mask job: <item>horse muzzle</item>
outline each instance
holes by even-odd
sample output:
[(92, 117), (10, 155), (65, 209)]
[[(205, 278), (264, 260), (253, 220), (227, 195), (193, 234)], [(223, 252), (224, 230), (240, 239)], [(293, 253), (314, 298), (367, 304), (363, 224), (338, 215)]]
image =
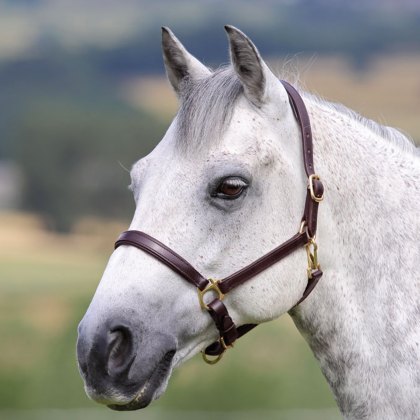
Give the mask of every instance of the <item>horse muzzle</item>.
[(78, 329), (77, 354), (80, 373), (85, 383), (85, 389), (88, 396), (93, 400), (115, 410), (122, 411), (144, 408), (163, 393), (172, 370), (172, 361), (176, 351), (176, 341), (174, 337), (165, 334), (153, 332), (149, 329), (134, 327), (129, 321), (112, 316), (107, 322), (94, 323), (86, 316), (81, 322)]

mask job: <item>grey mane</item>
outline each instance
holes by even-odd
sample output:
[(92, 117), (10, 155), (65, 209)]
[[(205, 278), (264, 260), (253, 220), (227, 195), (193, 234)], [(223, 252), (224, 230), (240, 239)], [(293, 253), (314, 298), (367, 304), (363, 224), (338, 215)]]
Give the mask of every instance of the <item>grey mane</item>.
[(176, 118), (177, 124), (177, 137), (179, 145), (183, 148), (198, 147), (203, 144), (210, 138), (220, 138), (223, 133), (224, 128), (229, 124), (236, 101), (243, 91), (242, 84), (231, 66), (218, 69), (209, 77), (195, 81), (189, 80), (185, 81), (181, 90), (181, 96), (180, 107)]
[(370, 119), (363, 116), (351, 109), (340, 103), (329, 102), (317, 96), (300, 90), (303, 97), (323, 105), (325, 105), (331, 109), (349, 117), (361, 124), (374, 133), (392, 143), (403, 151), (420, 155), (420, 148), (417, 148), (412, 138), (404, 134), (396, 128), (382, 125)]
[[(183, 149), (200, 147), (209, 139), (213, 140), (221, 137), (225, 128), (230, 122), (235, 102), (243, 92), (243, 87), (233, 68), (229, 66), (218, 69), (209, 77), (195, 81), (189, 80), (184, 81), (181, 91), (181, 102), (177, 117), (177, 139), (179, 146)], [(299, 89), (303, 97), (326, 106), (357, 121), (376, 134), (393, 143), (403, 151), (420, 155), (420, 148), (416, 147), (414, 141), (397, 129), (382, 125), (367, 118), (339, 103), (333, 103)]]

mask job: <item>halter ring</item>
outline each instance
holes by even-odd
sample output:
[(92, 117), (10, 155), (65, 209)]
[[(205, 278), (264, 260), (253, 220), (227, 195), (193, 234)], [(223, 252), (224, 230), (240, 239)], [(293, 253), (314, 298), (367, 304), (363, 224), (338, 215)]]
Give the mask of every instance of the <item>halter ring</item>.
[(201, 351), (203, 360), (208, 364), (212, 365), (215, 364), (220, 361), (226, 351), (227, 350), (234, 347), (233, 344), (228, 345), (227, 346), (223, 337), (219, 337), (219, 342), (223, 348), (223, 351), (213, 359), (210, 359), (207, 354), (203, 351), (202, 352)]
[(198, 289), (198, 296), (200, 305), (202, 309), (209, 310), (209, 309), (208, 305), (204, 302), (204, 296), (207, 292), (211, 291), (215, 292), (218, 296), (218, 298), (220, 301), (224, 299), (224, 295), (221, 291), (218, 285), (218, 281), (214, 279), (211, 278), (207, 280), (209, 281), (208, 285), (202, 290)]
[(213, 365), (219, 362), (223, 356), (224, 354), (224, 352), (221, 353), (214, 358), (212, 359), (208, 357), (204, 351), (201, 352), (204, 362), (210, 365)]

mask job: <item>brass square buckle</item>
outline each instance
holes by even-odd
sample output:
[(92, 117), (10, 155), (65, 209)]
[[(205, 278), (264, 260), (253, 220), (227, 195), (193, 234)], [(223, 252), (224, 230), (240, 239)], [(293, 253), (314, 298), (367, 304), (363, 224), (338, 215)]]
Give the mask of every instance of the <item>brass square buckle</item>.
[(219, 287), (219, 281), (211, 278), (209, 280), (208, 278), (209, 284), (202, 290), (198, 289), (198, 296), (200, 305), (202, 309), (209, 310), (209, 309), (208, 305), (204, 302), (204, 295), (208, 292), (212, 291), (216, 293), (219, 300), (223, 300), (225, 295), (222, 293)]
[(315, 195), (313, 182), (315, 181), (313, 180), (319, 180), (320, 182), (320, 176), (316, 174), (313, 174), (309, 176), (308, 181), (308, 189), (309, 189), (312, 200), (318, 203), (324, 200), (324, 195), (323, 193), (321, 197), (318, 197)]

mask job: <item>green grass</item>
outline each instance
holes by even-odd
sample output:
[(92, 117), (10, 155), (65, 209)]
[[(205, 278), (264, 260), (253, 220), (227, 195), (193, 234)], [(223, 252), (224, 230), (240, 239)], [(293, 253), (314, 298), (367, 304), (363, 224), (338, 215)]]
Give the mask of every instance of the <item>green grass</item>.
[(254, 420), (259, 418), (266, 420), (335, 420), (342, 419), (335, 409), (305, 410), (258, 410), (229, 412), (221, 411), (187, 411), (167, 410), (156, 408), (149, 408), (141, 412), (119, 413), (113, 412), (104, 408), (88, 408), (90, 409), (48, 410), (7, 410), (0, 413), (0, 420), (110, 420), (135, 420), (140, 418), (143, 420), (159, 420), (163, 419), (180, 420), (220, 420), (221, 417), (225, 420)]

